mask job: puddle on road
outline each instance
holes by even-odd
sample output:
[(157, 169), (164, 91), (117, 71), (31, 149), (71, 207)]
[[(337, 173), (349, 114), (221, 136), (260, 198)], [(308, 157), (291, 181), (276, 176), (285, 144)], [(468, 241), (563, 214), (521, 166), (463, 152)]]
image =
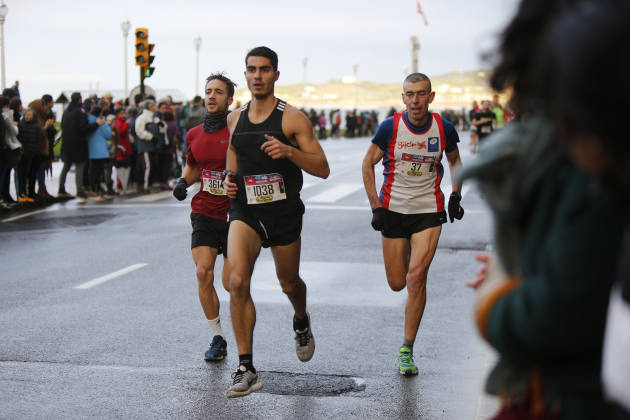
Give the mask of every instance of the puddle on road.
[(335, 396), (350, 392), (357, 392), (364, 391), (366, 386), (365, 382), (362, 378), (339, 375), (305, 374), (301, 374), (285, 372), (265, 371), (259, 371), (259, 376), (264, 387), (258, 392), (279, 395), (288, 395), (311, 396), (319, 397), (326, 396)]

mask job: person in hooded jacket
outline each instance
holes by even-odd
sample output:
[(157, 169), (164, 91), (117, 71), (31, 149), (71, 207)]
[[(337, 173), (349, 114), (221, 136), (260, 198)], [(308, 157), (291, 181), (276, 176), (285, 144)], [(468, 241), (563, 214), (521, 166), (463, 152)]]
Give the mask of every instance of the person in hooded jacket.
[(104, 119), (97, 119), (94, 123), (89, 123), (87, 115), (82, 108), (82, 96), (78, 91), (71, 94), (71, 102), (63, 113), (61, 125), (63, 138), (62, 143), (61, 153), (64, 164), (59, 179), (59, 188), (58, 197), (72, 198), (65, 188), (65, 183), (67, 174), (73, 164), (75, 165), (75, 180), (77, 197), (83, 199), (87, 199), (87, 194), (83, 185), (83, 174), (88, 156), (88, 149), (87, 136), (98, 127), (104, 124)]
[[(88, 154), (90, 162), (89, 170), (90, 192), (91, 197), (98, 201), (102, 200), (100, 193), (100, 182), (106, 162), (110, 157), (108, 141), (112, 136), (111, 127), (107, 124), (101, 124), (98, 128), (88, 135)], [(88, 122), (93, 125), (98, 120), (103, 118), (102, 110), (98, 105), (92, 107), (88, 116)]]

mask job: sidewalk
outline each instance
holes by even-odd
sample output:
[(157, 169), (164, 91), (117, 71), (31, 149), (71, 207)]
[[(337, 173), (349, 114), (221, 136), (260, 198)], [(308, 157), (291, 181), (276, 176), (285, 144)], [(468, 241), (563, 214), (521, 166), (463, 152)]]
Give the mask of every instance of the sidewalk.
[[(84, 201), (75, 198), (69, 199), (56, 199), (59, 186), (59, 179), (64, 163), (60, 160), (52, 163), (52, 176), (47, 174), (45, 183), (48, 193), (55, 197), (53, 200), (36, 200), (35, 203), (17, 203), (13, 205), (7, 210), (0, 210), (0, 214), (13, 214), (22, 212), (42, 209), (60, 202), (73, 201), (71, 200)], [(67, 175), (65, 185), (66, 191), (74, 197), (76, 194), (74, 164)], [(15, 189), (14, 171), (12, 171), (10, 182), (10, 195), (17, 200), (18, 195)], [(124, 198), (132, 198), (147, 194), (148, 193), (139, 192), (135, 190), (128, 190), (128, 193), (124, 195)], [(151, 194), (161, 192), (167, 192), (154, 187), (147, 192)], [(116, 172), (114, 168), (112, 177), (116, 179)], [(117, 198), (121, 198), (119, 195)]]

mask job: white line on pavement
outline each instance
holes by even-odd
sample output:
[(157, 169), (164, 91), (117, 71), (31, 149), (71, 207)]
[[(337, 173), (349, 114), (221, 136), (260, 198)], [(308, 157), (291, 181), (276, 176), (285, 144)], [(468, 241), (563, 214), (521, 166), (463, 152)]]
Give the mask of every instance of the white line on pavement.
[(146, 195), (142, 195), (137, 197), (131, 198), (126, 201), (130, 202), (151, 202), (159, 200), (168, 198), (172, 196), (172, 192), (170, 191), (162, 191), (160, 192)]
[(88, 289), (106, 282), (113, 279), (121, 276), (136, 270), (148, 265), (147, 263), (137, 263), (117, 271), (84, 283), (75, 287), (75, 289), (79, 289), (83, 290)]
[(9, 218), (5, 219), (2, 220), (3, 223), (9, 222), (17, 220), (31, 216), (37, 214), (49, 211), (52, 210), (49, 208), (45, 208), (47, 209), (42, 209), (33, 211)]
[(307, 199), (308, 202), (325, 203), (333, 203), (343, 198), (356, 192), (363, 188), (363, 184), (353, 183), (342, 183), (312, 197)]

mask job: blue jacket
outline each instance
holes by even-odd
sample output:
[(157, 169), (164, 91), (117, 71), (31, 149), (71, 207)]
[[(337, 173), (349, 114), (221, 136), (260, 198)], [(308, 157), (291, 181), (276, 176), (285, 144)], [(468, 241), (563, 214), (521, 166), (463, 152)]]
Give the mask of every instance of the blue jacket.
[[(88, 136), (89, 159), (105, 159), (110, 157), (109, 151), (109, 147), (107, 142), (112, 136), (111, 130), (108, 124), (105, 123), (100, 126)], [(93, 115), (89, 114), (88, 119), (89, 124), (96, 122), (97, 118)]]

